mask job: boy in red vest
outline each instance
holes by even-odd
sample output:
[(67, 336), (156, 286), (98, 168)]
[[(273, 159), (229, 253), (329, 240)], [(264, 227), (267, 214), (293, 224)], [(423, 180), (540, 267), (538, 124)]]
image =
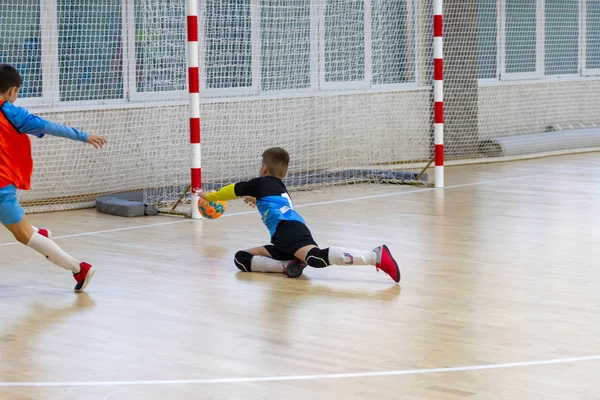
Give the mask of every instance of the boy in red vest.
[(29, 134), (41, 138), (46, 134), (52, 135), (88, 143), (97, 148), (102, 148), (106, 143), (104, 137), (91, 135), (73, 128), (47, 121), (31, 114), (26, 110), (13, 104), (17, 99), (23, 81), (17, 70), (9, 65), (0, 63), (0, 221), (14, 236), (19, 242), (37, 251), (54, 264), (72, 272), (76, 282), (75, 291), (80, 292), (86, 288), (95, 272), (90, 264), (78, 261), (65, 252), (54, 242), (50, 239), (50, 231), (43, 229), (39, 229), (30, 225), (22, 207), (19, 203), (16, 194), (17, 190), (29, 190), (33, 166)]

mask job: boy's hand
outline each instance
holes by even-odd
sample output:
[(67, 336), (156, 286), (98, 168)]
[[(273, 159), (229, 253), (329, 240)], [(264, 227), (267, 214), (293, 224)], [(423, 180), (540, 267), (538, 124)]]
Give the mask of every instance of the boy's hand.
[(106, 145), (106, 139), (102, 136), (89, 135), (87, 142), (93, 146), (97, 149), (99, 149)]
[(256, 198), (248, 196), (244, 196), (243, 199), (244, 202), (251, 207), (256, 207)]
[(192, 194), (196, 195), (205, 200), (206, 196), (208, 193), (202, 190), (203, 189), (195, 188), (197, 189), (192, 189)]

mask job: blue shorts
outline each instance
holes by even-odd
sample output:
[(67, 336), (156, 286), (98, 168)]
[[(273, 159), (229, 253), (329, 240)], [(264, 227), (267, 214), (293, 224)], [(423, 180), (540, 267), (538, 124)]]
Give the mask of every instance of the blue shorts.
[(17, 198), (17, 188), (12, 184), (7, 186), (0, 188), (0, 221), (3, 225), (7, 225), (19, 223), (22, 219), (25, 213)]

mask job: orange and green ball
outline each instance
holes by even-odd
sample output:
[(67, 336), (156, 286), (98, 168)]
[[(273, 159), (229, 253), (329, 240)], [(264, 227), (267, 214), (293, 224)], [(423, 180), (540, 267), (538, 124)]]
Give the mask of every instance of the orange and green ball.
[(224, 213), (226, 211), (227, 205), (226, 201), (207, 201), (201, 199), (198, 205), (198, 209), (203, 217), (209, 219), (217, 219), (221, 217)]

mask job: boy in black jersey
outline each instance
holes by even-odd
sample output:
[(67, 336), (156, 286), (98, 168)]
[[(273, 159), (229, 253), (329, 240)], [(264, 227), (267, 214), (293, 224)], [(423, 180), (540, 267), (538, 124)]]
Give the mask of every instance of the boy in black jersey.
[(217, 192), (207, 193), (200, 190), (194, 191), (202, 198), (209, 201), (230, 200), (243, 197), (248, 204), (256, 205), (271, 236), (271, 244), (237, 252), (234, 259), (235, 264), (240, 270), (248, 272), (274, 272), (283, 273), (292, 278), (299, 277), (307, 265), (316, 268), (322, 268), (331, 265), (372, 265), (388, 274), (396, 282), (400, 282), (400, 271), (387, 246), (383, 245), (371, 251), (364, 251), (333, 247), (322, 249), (318, 247), (303, 219), (294, 209), (292, 201), (282, 180), (286, 176), (289, 163), (289, 154), (284, 149), (276, 147), (265, 150), (263, 156), (258, 178), (226, 186)]

